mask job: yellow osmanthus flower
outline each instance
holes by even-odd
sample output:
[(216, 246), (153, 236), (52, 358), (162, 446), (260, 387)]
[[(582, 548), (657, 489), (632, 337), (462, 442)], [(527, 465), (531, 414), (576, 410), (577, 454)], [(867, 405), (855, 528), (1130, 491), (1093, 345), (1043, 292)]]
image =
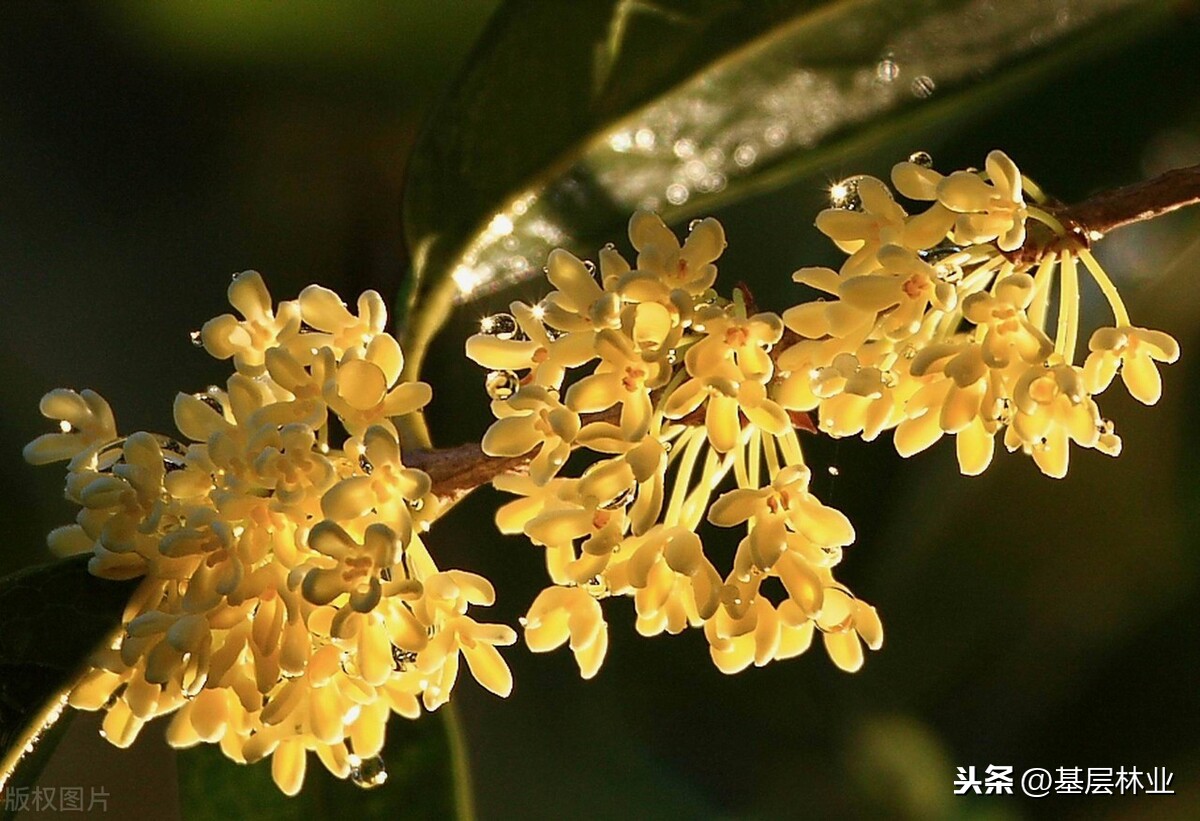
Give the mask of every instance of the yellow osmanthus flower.
[[(638, 212), (630, 221), (629, 238), (638, 255), (633, 266), (610, 245), (601, 251), (599, 269), (561, 250), (551, 253), (546, 276), (555, 289), (539, 305), (512, 304), (510, 313), (485, 318), (466, 355), (493, 371), (487, 385), (507, 388), (501, 396), (490, 389), (496, 421), (482, 439), (484, 452), (497, 457), (536, 452), (527, 476), (498, 476), (495, 486), (519, 497), (499, 510), (496, 523), (504, 533), (522, 533), (543, 550), (553, 584), (535, 599), (525, 619), (526, 642), (536, 652), (569, 644), (585, 678), (597, 674), (609, 643), (600, 600), (631, 596), (643, 636), (703, 627), (717, 668), (727, 672), (800, 654), (819, 631), (835, 664), (852, 671), (862, 664), (861, 637), (876, 649), (883, 636), (873, 610), (848, 594), (830, 575), (853, 536), (849, 521), (813, 499), (792, 419), (774, 395), (783, 377), (775, 363), (785, 324), (779, 314), (749, 310), (744, 290), (725, 300), (711, 289), (726, 235), (716, 219), (697, 220), (682, 244), (656, 215)], [(870, 249), (859, 258), (868, 270), (892, 253), (878, 241), (905, 217), (884, 191), (873, 217), (842, 226), (848, 247)], [(872, 309), (855, 308), (861, 323), (903, 300), (922, 300), (911, 313), (918, 317), (939, 289), (922, 261), (915, 259)], [(718, 570), (696, 531), (707, 516), (713, 524), (747, 530), (732, 566)], [(573, 363), (545, 378), (552, 345), (572, 352)], [(789, 596), (776, 605), (760, 590), (763, 579), (780, 577)], [(574, 476), (561, 473), (571, 447), (594, 455)], [(737, 489), (712, 501), (728, 478)], [(916, 273), (925, 277), (918, 288), (904, 285)]]
[[(929, 207), (911, 215), (883, 181), (865, 176), (837, 186), (834, 205), (815, 224), (848, 256), (839, 269), (801, 268), (792, 279), (824, 296), (777, 313), (759, 310), (744, 286), (723, 297), (714, 287), (726, 232), (715, 219), (696, 220), (683, 242), (654, 214), (638, 212), (627, 226), (634, 262), (607, 245), (593, 265), (560, 248), (547, 258), (548, 295), (486, 318), (466, 343), (466, 356), (484, 367), (493, 421), (480, 441), (483, 459), (464, 472), (515, 497), (497, 510), (496, 525), (544, 550), (549, 581), (521, 619), (526, 645), (536, 653), (569, 646), (584, 679), (598, 675), (610, 644), (604, 601), (630, 598), (642, 636), (701, 629), (715, 667), (727, 674), (803, 654), (817, 635), (834, 665), (853, 673), (884, 640), (880, 616), (833, 577), (856, 533), (846, 517), (813, 496), (797, 429), (817, 432), (872, 440), (891, 430), (898, 453), (909, 457), (951, 434), (963, 474), (979, 474), (992, 463), (997, 439), (1055, 478), (1068, 471), (1071, 443), (1116, 456), (1122, 443), (1094, 399), (1119, 376), (1132, 396), (1153, 405), (1163, 392), (1158, 364), (1177, 360), (1179, 345), (1166, 333), (1133, 326), (1119, 293), (1081, 239), (1041, 206), (1047, 199), (1005, 154), (994, 151), (983, 169), (941, 174), (919, 161), (897, 164), (891, 178), (899, 194)], [(333, 292), (315, 285), (276, 306), (257, 272), (244, 272), (228, 288), (234, 313), (212, 319), (193, 338), (235, 368), (225, 385), (176, 396), (173, 418), (183, 441), (143, 432), (121, 437), (108, 404), (92, 391), (52, 390), (40, 410), (60, 426), (24, 449), (32, 463), (67, 461), (66, 497), (80, 506), (76, 521), (49, 534), (55, 554), (87, 553), (93, 575), (142, 580), (122, 616), (123, 632), (98, 652), (68, 698), (77, 708), (106, 711), (103, 733), (117, 746), (131, 745), (147, 720), (171, 714), (167, 737), (176, 748), (211, 742), (237, 763), (270, 760), (273, 779), (289, 795), (301, 789), (310, 751), (335, 776), (374, 786), (390, 713), (414, 718), (449, 701), (463, 661), (480, 686), (507, 697), (514, 681), (498, 649), (518, 641), (515, 629), (476, 621), (474, 609), (495, 603), (493, 585), (475, 573), (439, 567), (425, 544), (426, 533), (447, 507), (427, 473), (405, 465), (400, 419), (431, 402), (429, 385), (401, 380), (405, 360), (378, 294), (367, 291), (352, 312)], [(1112, 307), (1113, 325), (1093, 330), (1080, 363), (1080, 263)], [(727, 559), (707, 549), (699, 532), (705, 523), (740, 534)], [(450, 499), (462, 491), (457, 474), (438, 491)]]
[[(835, 436), (861, 435), (869, 440), (892, 428), (897, 449), (904, 457), (922, 451), (946, 434), (955, 435), (961, 471), (971, 476), (983, 472), (992, 460), (998, 433), (1007, 450), (1028, 453), (1045, 475), (1060, 477), (1067, 473), (1070, 442), (1116, 456), (1121, 441), (1094, 401), (1119, 371), (1132, 396), (1150, 405), (1162, 394), (1156, 362), (1175, 362), (1179, 345), (1166, 333), (1133, 327), (1117, 289), (1086, 247), (1039, 204), (1046, 198), (1002, 151), (988, 154), (984, 172), (960, 171), (944, 176), (917, 162), (899, 163), (892, 171), (894, 186), (907, 198), (932, 203), (924, 213), (910, 216), (894, 203), (882, 182), (867, 177), (856, 182), (860, 199), (821, 213), (816, 224), (850, 255), (840, 274), (828, 269), (800, 269), (794, 279), (833, 297), (796, 306), (782, 314), (788, 329), (799, 338), (777, 359), (781, 374), (772, 397), (788, 410), (819, 412), (819, 429)], [(1085, 363), (1076, 359), (1079, 340), (1080, 261), (1112, 308), (1115, 326), (1094, 331)], [(1026, 241), (1030, 219), (1053, 236), (1049, 251), (1027, 258), (1017, 252)], [(1047, 309), (1057, 285), (1058, 317), (1052, 320)]]
[[(274, 305), (258, 273), (237, 274), (228, 293), (241, 318), (229, 314), (207, 323), (198, 338), (214, 357), (233, 360), (236, 371), (224, 387), (176, 397), (175, 421), (187, 444), (144, 432), (120, 438), (107, 403), (93, 392), (52, 391), (42, 402), (43, 414), (61, 422), (61, 431), (41, 436), (25, 449), (34, 463), (69, 460), (66, 495), (81, 507), (76, 523), (52, 532), (50, 544), (58, 554), (90, 552), (89, 570), (102, 578), (143, 578), (123, 617), (124, 632), (92, 659), (93, 666), (69, 695), (71, 705), (107, 711), (103, 732), (112, 743), (127, 747), (151, 718), (173, 714), (167, 739), (176, 746), (215, 742), (234, 761), (253, 762), (271, 755), (274, 781), (289, 795), (300, 790), (310, 750), (332, 774), (371, 783), (362, 764), (380, 753), (390, 712), (414, 718), (447, 702), (457, 678), (460, 655), (481, 685), (503, 696), (512, 689), (511, 675), (496, 649), (517, 639), (510, 627), (475, 622), (467, 610), (494, 602), (491, 584), (467, 572), (438, 569), (421, 537), (439, 511), (427, 474), (404, 466), (394, 418), (419, 410), (431, 397), (427, 384), (398, 382), (404, 355), (386, 331), (386, 312), (380, 295), (367, 291), (353, 314), (331, 291), (312, 285), (296, 300)], [(350, 436), (331, 442), (333, 418)]]

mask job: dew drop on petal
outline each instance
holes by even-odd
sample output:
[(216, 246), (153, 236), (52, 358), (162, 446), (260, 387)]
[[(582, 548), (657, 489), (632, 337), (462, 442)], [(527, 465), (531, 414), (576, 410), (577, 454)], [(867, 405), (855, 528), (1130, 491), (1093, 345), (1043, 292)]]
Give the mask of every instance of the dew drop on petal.
[(858, 190), (861, 177), (850, 177), (837, 182), (830, 186), (829, 195), (831, 207), (838, 209), (856, 211), (861, 209), (862, 205)]
[(388, 775), (386, 766), (381, 756), (374, 757), (363, 760), (352, 768), (348, 778), (357, 786), (364, 789), (371, 789), (380, 786), (386, 782)]
[(373, 466), (364, 453), (359, 456), (359, 466), (363, 473), (370, 475), (373, 473)]
[(600, 506), (604, 510), (612, 510), (625, 507), (636, 497), (636, 490), (635, 486), (630, 485), (612, 499)]
[(219, 414), (223, 416), (224, 410), (217, 398), (210, 393), (206, 392), (193, 394), (193, 397), (201, 401)]
[(602, 599), (606, 598), (610, 595), (610, 591), (608, 583), (606, 579), (600, 576), (594, 576), (581, 586), (583, 590), (595, 599)]
[(494, 336), (502, 340), (509, 340), (513, 338), (519, 329), (516, 319), (509, 313), (499, 313), (483, 318), (480, 323), (480, 329), (482, 333)]
[(933, 164), (932, 156), (927, 152), (922, 150), (918, 150), (909, 155), (908, 162), (912, 163), (919, 166), (927, 168), (931, 168)]
[(485, 387), (488, 397), (495, 400), (505, 400), (510, 398), (516, 391), (520, 383), (516, 374), (510, 371), (494, 370), (488, 373), (485, 379)]

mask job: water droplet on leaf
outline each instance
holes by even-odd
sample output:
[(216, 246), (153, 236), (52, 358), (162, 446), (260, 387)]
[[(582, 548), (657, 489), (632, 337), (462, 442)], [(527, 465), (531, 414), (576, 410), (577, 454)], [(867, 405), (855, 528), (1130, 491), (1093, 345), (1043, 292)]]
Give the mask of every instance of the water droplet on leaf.
[(876, 76), (879, 81), (886, 83), (890, 83), (896, 80), (900, 74), (900, 68), (898, 63), (889, 56), (879, 62), (876, 67)]
[(736, 164), (741, 167), (747, 167), (753, 164), (757, 157), (757, 150), (753, 144), (747, 143), (741, 143), (734, 151), (733, 157)]
[(911, 86), (911, 90), (914, 95), (919, 98), (926, 99), (932, 96), (936, 89), (936, 85), (933, 79), (926, 75), (921, 75), (913, 80)]

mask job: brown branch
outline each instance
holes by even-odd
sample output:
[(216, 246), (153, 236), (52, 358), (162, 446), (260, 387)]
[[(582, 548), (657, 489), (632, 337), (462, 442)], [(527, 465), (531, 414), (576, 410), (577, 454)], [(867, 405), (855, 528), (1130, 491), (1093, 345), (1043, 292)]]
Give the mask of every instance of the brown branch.
[(1079, 228), (1092, 239), (1124, 226), (1155, 218), (1187, 206), (1200, 204), (1200, 165), (1169, 171), (1152, 179), (1098, 194), (1083, 202), (1054, 211), (1055, 216), (1070, 228)]
[(489, 483), (499, 475), (510, 473), (516, 474), (523, 473), (528, 467), (532, 454), (513, 457), (492, 457), (484, 454), (478, 443), (468, 443), (454, 447), (416, 450), (403, 455), (406, 466), (425, 471), (431, 478), (434, 495), (452, 503), (459, 500), (473, 489)]
[[(1070, 234), (1067, 242), (1085, 247), (1118, 228), (1155, 218), (1188, 206), (1200, 204), (1200, 165), (1167, 171), (1158, 177), (1101, 193), (1075, 205), (1051, 204), (1044, 209), (1061, 222)], [(1021, 263), (1035, 262), (1050, 251), (1060, 250), (1065, 239), (1045, 230), (1038, 230), (1039, 226), (1031, 222), (1031, 229), (1023, 246), (1007, 255), (1010, 260)]]
[[(1152, 179), (1102, 193), (1075, 205), (1049, 204), (1044, 209), (1059, 220), (1071, 234), (1065, 238), (1038, 229), (1040, 225), (1031, 223), (1028, 239), (1022, 247), (1006, 255), (1015, 262), (1032, 262), (1063, 246), (1064, 241), (1085, 246), (1120, 227), (1155, 218), (1187, 206), (1200, 204), (1200, 169), (1199, 165), (1170, 171)], [(490, 457), (483, 453), (479, 444), (467, 443), (456, 447), (414, 450), (404, 454), (405, 464), (430, 474), (434, 494), (453, 504), (471, 491), (506, 473), (521, 474), (527, 469), (533, 454), (511, 457)], [(601, 421), (618, 422), (620, 413), (619, 407), (584, 418), (584, 423)], [(808, 414), (793, 414), (796, 429), (817, 431)], [(775, 355), (787, 348), (795, 336), (785, 331), (785, 337), (775, 348)], [(680, 421), (686, 424), (702, 424), (702, 415), (691, 414)], [(739, 283), (737, 287), (743, 290), (749, 304), (753, 304), (747, 288)]]
[[(487, 456), (478, 443), (467, 443), (456, 447), (412, 450), (404, 454), (404, 466), (423, 470), (430, 476), (433, 493), (441, 499), (453, 504), (476, 488), (489, 483), (502, 474), (520, 475), (526, 472), (536, 452), (510, 457)], [(583, 415), (581, 421), (583, 425), (599, 422), (619, 424), (621, 409), (619, 405), (605, 411)], [(703, 424), (704, 410), (700, 409), (674, 421), (688, 425)], [(793, 417), (799, 429), (815, 430), (806, 414), (804, 420)], [(656, 400), (660, 392), (654, 392)]]

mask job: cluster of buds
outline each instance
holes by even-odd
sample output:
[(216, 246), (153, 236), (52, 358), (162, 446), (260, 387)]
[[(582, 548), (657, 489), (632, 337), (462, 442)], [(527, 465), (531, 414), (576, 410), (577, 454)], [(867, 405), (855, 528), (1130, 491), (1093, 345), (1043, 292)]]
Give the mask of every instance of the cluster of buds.
[(484, 578), (458, 570), (439, 570), (421, 539), (439, 510), (426, 473), (404, 467), (395, 419), (422, 409), (432, 396), (425, 383), (398, 383), (404, 359), (397, 341), (385, 332), (386, 310), (378, 293), (363, 293), (353, 314), (334, 293), (314, 285), (275, 307), (257, 272), (235, 275), (228, 297), (241, 316), (225, 315), (210, 321), (192, 337), (217, 359), (232, 359), (236, 370), (224, 387), (175, 397), (174, 417), (184, 442), (144, 431), (120, 438), (108, 403), (92, 391), (54, 390), (42, 400), (41, 411), (61, 426), (27, 445), (25, 458), (34, 464), (69, 460), (65, 495), (81, 507), (76, 522), (50, 533), (50, 548), (59, 555), (90, 553), (89, 571), (107, 579), (143, 578), (123, 614), (124, 631), (91, 659), (92, 667), (68, 696), (75, 708), (107, 710), (102, 732), (116, 746), (132, 744), (146, 720), (173, 713), (166, 737), (176, 747), (215, 742), (229, 758), (246, 764), (270, 756), (274, 781), (289, 795), (300, 790), (310, 749), (334, 775), (372, 787), (386, 777), (379, 758), (390, 712), (414, 718), (447, 702), (457, 676), (460, 653), (481, 685), (503, 696), (512, 689), (511, 675), (495, 646), (514, 643), (517, 634), (505, 625), (476, 623), (467, 608), (493, 603), (494, 591)]

